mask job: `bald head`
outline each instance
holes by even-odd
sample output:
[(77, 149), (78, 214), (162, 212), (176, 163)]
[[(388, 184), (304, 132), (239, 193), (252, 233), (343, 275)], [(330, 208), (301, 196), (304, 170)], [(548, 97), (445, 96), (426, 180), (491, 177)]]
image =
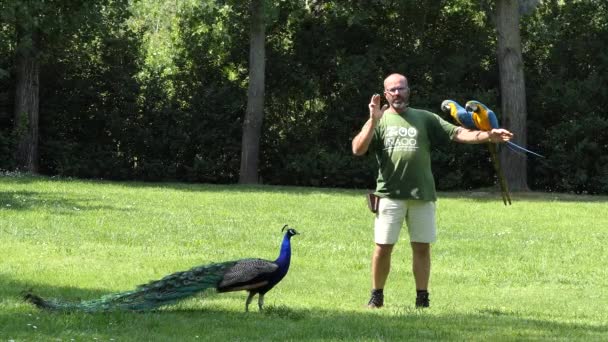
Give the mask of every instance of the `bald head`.
[(391, 88), (386, 85), (390, 83), (392, 84), (397, 83), (402, 83), (402, 81), (406, 88), (408, 84), (407, 78), (403, 75), (396, 73), (394, 73), (390, 75), (384, 80), (384, 84), (385, 90), (389, 89)]
[(409, 104), (409, 99), (410, 93), (407, 78), (400, 74), (395, 73), (388, 76), (384, 81), (384, 91), (385, 97), (392, 109), (399, 113), (400, 113), (406, 110)]

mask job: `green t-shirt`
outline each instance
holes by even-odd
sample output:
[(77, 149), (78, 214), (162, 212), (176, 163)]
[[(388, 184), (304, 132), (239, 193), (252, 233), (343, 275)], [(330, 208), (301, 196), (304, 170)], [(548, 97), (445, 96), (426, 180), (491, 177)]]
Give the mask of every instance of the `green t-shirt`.
[(370, 149), (375, 154), (379, 167), (376, 191), (377, 196), (404, 199), (416, 199), (430, 201), (436, 201), (435, 183), (431, 169), (431, 147), (448, 142), (456, 135), (457, 126), (451, 124), (432, 112), (412, 108), (408, 108), (404, 113), (400, 114), (388, 109), (376, 125)]

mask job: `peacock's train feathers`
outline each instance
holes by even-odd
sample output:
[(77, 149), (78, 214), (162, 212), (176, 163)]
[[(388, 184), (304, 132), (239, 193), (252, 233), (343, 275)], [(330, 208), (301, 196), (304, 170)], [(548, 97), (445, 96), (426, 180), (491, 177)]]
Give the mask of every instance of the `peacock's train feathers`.
[(24, 299), (40, 308), (55, 311), (69, 311), (98, 312), (120, 310), (145, 311), (176, 302), (209, 289), (214, 289), (220, 292), (247, 290), (249, 295), (246, 301), (246, 312), (254, 295), (259, 294), (259, 307), (262, 311), (264, 295), (278, 283), (287, 273), (290, 263), (291, 251), (290, 238), (298, 233), (293, 229), (284, 225), (283, 229), (288, 228), (283, 239), (279, 256), (275, 261), (271, 261), (260, 259), (244, 259), (198, 266), (186, 271), (177, 272), (166, 276), (161, 279), (137, 286), (135, 290), (106, 295), (98, 299), (75, 302), (71, 302), (58, 299), (45, 299), (29, 291), (24, 294)]

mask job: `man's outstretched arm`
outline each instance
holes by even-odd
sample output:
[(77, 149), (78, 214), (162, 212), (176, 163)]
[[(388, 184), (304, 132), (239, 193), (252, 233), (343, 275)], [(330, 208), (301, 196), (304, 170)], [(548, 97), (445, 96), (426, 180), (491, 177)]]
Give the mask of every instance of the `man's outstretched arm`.
[(500, 128), (489, 130), (491, 131), (472, 130), (461, 127), (458, 127), (455, 135), (453, 139), (454, 141), (462, 143), (472, 144), (489, 143), (489, 142), (496, 143), (500, 143), (509, 141), (513, 136), (511, 132), (505, 129)]

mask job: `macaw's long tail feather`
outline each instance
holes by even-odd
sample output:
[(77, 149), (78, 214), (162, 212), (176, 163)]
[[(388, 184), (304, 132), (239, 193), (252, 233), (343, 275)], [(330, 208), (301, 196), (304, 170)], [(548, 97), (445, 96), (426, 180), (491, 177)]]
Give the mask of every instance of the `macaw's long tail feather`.
[(45, 299), (30, 292), (24, 294), (24, 299), (40, 308), (57, 311), (72, 311), (95, 312), (122, 310), (142, 311), (152, 309), (181, 300), (208, 289), (215, 289), (221, 281), (226, 271), (232, 267), (236, 262), (217, 263), (195, 267), (187, 271), (173, 273), (161, 279), (137, 286), (136, 290), (106, 295), (98, 299), (78, 302), (71, 302), (58, 299)]
[(492, 143), (488, 144), (490, 152), (492, 163), (496, 172), (500, 187), (501, 191), (501, 195), (503, 200), (504, 205), (511, 205), (511, 200), (509, 192), (507, 183), (502, 171), (498, 157), (496, 145)]
[(545, 158), (544, 156), (532, 151), (525, 148), (512, 142), (509, 141), (506, 143), (508, 148), (509, 148), (513, 151), (519, 153), (528, 153), (532, 154), (541, 158)]

